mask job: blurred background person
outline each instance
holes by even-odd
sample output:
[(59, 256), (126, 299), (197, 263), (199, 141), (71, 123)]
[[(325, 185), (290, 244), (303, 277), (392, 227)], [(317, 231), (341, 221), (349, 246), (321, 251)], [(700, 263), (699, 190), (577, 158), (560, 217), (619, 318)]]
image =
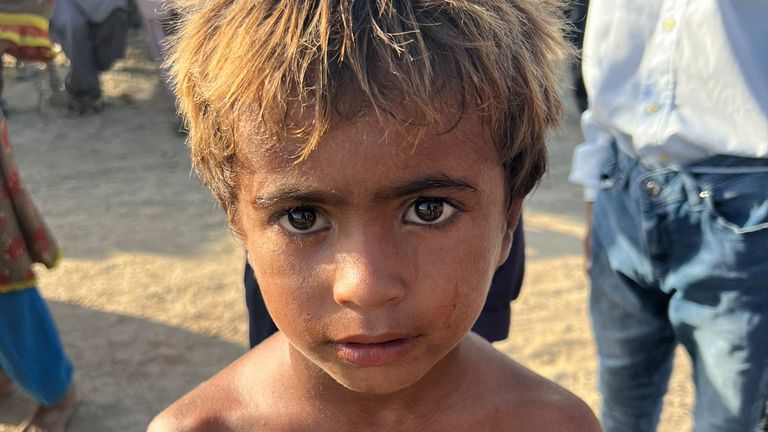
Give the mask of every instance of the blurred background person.
[[(149, 52), (152, 58), (158, 66), (162, 82), (166, 92), (175, 105), (175, 95), (169, 80), (169, 76), (167, 68), (163, 67), (168, 53), (167, 42), (167, 38), (175, 32), (176, 21), (178, 18), (178, 12), (169, 6), (167, 0), (135, 0), (139, 11), (144, 29), (145, 29)], [(173, 125), (175, 131), (182, 134), (186, 132), (183, 122), (183, 120), (180, 116), (176, 116)]]
[(63, 50), (70, 62), (70, 70), (65, 79), (65, 87), (70, 97), (67, 108), (72, 113), (80, 115), (101, 112), (105, 106), (99, 81), (99, 74), (109, 69), (115, 61), (124, 56), (128, 27), (128, 16), (126, 0), (56, 0), (53, 15), (50, 23), (51, 35), (55, 41), (61, 44)]
[(768, 142), (768, 1), (590, 0), (582, 64), (590, 104), (581, 121), (586, 141), (575, 151), (570, 179), (586, 187), (587, 212), (591, 227), (585, 246), (591, 282), (590, 306), (599, 359), (600, 390), (603, 396), (602, 421), (606, 432), (656, 430), (677, 344), (681, 344), (691, 356), (696, 394), (694, 414), (695, 432), (752, 432), (768, 415)]
[(169, 75), (167, 69), (161, 67), (165, 61), (168, 53), (166, 38), (174, 33), (175, 21), (178, 17), (177, 11), (169, 7), (167, 0), (134, 0), (138, 8), (146, 35), (147, 42), (150, 55), (160, 69), (161, 78), (167, 93), (174, 100), (176, 99), (169, 81)]
[(52, 45), (49, 35), (49, 20), (52, 14), (53, 6), (53, 0), (2, 0), (0, 4), (0, 110), (4, 115), (8, 116), (8, 105), (2, 97), (4, 86), (2, 70), (3, 66), (3, 54), (8, 54), (20, 61), (46, 63), (53, 98), (57, 98), (61, 85), (52, 60), (54, 56)]
[(43, 298), (38, 291), (32, 263), (41, 263), (50, 269), (55, 266), (59, 258), (59, 249), (47, 226), (38, 213), (20, 177), (12, 152), (6, 120), (0, 114), (0, 333), (0, 395), (12, 393), (14, 383), (40, 404), (31, 418), (18, 429), (24, 432), (62, 432), (77, 403), (77, 394), (73, 380), (73, 367), (62, 346), (55, 324)]

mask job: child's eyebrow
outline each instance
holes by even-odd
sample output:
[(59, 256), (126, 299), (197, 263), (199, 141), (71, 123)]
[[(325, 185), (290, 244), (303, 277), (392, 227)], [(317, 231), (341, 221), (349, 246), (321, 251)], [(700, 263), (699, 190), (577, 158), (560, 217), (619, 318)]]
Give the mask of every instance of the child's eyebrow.
[(255, 198), (253, 202), (260, 207), (268, 207), (285, 202), (301, 202), (324, 203), (335, 205), (340, 205), (345, 203), (344, 199), (335, 194), (329, 194), (313, 190), (307, 190), (294, 187), (275, 191), (267, 195), (260, 195)]
[(433, 189), (447, 189), (480, 193), (478, 189), (472, 185), (469, 181), (442, 173), (437, 173), (413, 180), (407, 182), (403, 184), (390, 187), (386, 187), (379, 190), (374, 194), (374, 200), (379, 201), (410, 195)]
[[(374, 194), (373, 201), (381, 201), (411, 195), (428, 190), (437, 189), (447, 189), (474, 192), (479, 195), (480, 191), (466, 180), (439, 173), (408, 181), (402, 184), (380, 188)], [(307, 189), (296, 187), (288, 187), (284, 189), (279, 189), (271, 193), (257, 196), (252, 202), (259, 207), (269, 207), (285, 202), (325, 203), (338, 206), (348, 202), (336, 192), (327, 192), (319, 190)]]

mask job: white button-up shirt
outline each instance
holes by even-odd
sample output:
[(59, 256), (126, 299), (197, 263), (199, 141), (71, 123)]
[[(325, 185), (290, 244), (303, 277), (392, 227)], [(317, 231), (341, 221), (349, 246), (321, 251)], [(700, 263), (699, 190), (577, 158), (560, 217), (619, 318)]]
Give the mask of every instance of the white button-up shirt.
[(609, 150), (611, 141), (615, 139), (621, 149), (642, 158), (653, 158), (661, 164), (682, 164), (716, 154), (768, 158), (768, 0), (590, 0), (583, 55), (583, 73), (589, 97), (589, 108), (581, 118), (586, 142), (578, 146), (574, 154), (570, 180), (586, 187), (585, 198), (592, 201), (599, 182), (599, 173)]

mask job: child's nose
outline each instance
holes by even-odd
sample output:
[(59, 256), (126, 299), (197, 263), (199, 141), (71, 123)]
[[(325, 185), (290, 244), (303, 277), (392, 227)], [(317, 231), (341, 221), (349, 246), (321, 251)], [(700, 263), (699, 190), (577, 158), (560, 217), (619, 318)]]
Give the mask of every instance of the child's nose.
[(334, 285), (333, 292), (335, 302), (343, 306), (354, 309), (371, 309), (399, 302), (405, 297), (407, 284), (401, 272), (402, 266), (398, 265), (396, 254), (387, 251), (388, 248), (379, 242), (368, 240), (357, 241), (357, 247), (337, 253)]

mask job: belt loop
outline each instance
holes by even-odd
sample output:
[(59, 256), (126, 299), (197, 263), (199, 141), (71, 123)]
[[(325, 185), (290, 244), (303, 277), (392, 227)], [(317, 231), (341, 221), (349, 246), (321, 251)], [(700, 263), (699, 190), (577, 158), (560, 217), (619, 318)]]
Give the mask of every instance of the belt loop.
[(612, 149), (614, 154), (617, 167), (617, 174), (615, 178), (615, 183), (617, 183), (621, 189), (626, 189), (629, 182), (632, 171), (639, 163), (639, 159), (636, 157), (625, 152), (618, 144), (614, 138), (612, 145)]
[(685, 167), (679, 167), (678, 171), (683, 182), (687, 197), (692, 210), (696, 210), (700, 209), (703, 203), (703, 199), (704, 195), (694, 177)]

